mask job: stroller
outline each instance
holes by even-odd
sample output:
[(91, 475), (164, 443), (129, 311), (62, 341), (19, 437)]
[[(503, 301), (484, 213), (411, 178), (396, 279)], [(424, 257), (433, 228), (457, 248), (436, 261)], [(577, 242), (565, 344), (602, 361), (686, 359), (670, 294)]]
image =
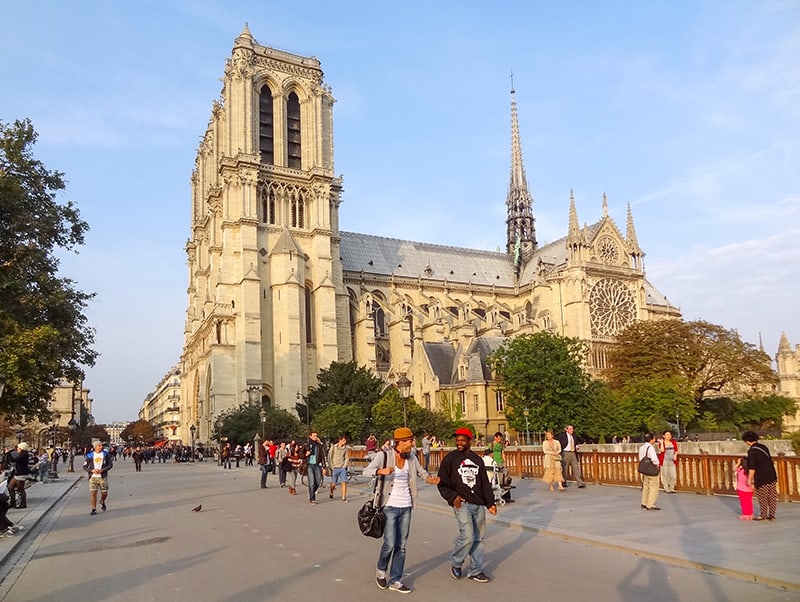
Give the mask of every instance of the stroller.
[(492, 488), (495, 503), (501, 506), (515, 501), (511, 499), (511, 489), (516, 488), (511, 484), (512, 480), (505, 468), (498, 465), (489, 452), (483, 458)]

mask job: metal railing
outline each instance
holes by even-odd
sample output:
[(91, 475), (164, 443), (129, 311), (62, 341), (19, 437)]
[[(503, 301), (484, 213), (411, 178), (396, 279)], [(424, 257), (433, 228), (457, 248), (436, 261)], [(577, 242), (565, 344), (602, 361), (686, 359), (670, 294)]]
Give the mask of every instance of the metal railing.
[[(736, 477), (735, 468), (737, 461), (743, 455), (680, 454), (677, 463), (677, 477), (676, 490), (708, 495), (736, 495)], [(626, 486), (640, 486), (641, 478), (637, 471), (638, 463), (638, 454), (634, 452), (602, 452), (593, 450), (579, 455), (583, 480), (589, 483)], [(778, 479), (777, 487), (780, 502), (800, 502), (800, 457), (779, 455), (773, 457)], [(521, 478), (541, 478), (544, 472), (543, 463), (544, 455), (540, 450), (506, 449), (506, 467), (512, 477)], [(431, 450), (429, 465), (430, 472), (437, 471), (442, 457), (452, 449)], [(352, 450), (352, 457), (363, 458), (365, 454), (364, 450)], [(483, 449), (476, 449), (480, 455)]]

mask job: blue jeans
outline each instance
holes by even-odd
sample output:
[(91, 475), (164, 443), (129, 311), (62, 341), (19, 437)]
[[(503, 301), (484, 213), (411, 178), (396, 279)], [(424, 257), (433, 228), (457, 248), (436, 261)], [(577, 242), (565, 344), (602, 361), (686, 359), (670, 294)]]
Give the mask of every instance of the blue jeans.
[(454, 545), (454, 551), (450, 558), (452, 566), (460, 568), (469, 554), (471, 563), (467, 576), (471, 576), (482, 572), (484, 549), (485, 515), (486, 507), (464, 502), (459, 509), (454, 508), (454, 513), (458, 524), (459, 532)]
[(307, 473), (309, 497), (309, 501), (316, 501), (316, 493), (322, 482), (322, 467), (318, 464), (309, 464)]
[(411, 513), (412, 507), (384, 507), (383, 509), (386, 519), (383, 542), (380, 551), (377, 566), (378, 571), (387, 571), (391, 558), (391, 569), (388, 576), (388, 583), (401, 582), (403, 576), (406, 553), (405, 545), (410, 531)]
[(269, 465), (267, 464), (259, 464), (261, 473), (260, 482), (261, 488), (266, 487), (267, 481), (267, 477)]

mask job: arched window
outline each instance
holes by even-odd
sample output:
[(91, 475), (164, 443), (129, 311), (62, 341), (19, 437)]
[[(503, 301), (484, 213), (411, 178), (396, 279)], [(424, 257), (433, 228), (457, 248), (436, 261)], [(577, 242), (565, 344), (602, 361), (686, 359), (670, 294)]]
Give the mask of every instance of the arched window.
[(261, 223), (275, 224), (275, 194), (274, 190), (262, 189), (260, 198), (261, 212)]
[(287, 166), (291, 168), (302, 169), (301, 156), (301, 132), (300, 103), (297, 94), (293, 92), (288, 97), (286, 108), (287, 116), (287, 123), (286, 127), (287, 137)]
[(273, 99), (269, 87), (265, 85), (261, 88), (259, 98), (259, 148), (261, 155), (261, 162), (268, 164), (274, 164), (274, 138)]

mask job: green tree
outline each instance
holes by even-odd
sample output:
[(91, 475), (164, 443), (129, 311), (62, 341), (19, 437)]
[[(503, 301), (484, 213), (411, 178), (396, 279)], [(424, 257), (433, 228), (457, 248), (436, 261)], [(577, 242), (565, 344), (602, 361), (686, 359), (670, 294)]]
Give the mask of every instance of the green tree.
[(557, 427), (576, 422), (588, 405), (590, 380), (582, 368), (587, 352), (587, 345), (579, 339), (564, 337), (548, 332), (539, 332), (532, 334), (525, 334), (506, 340), (497, 351), (490, 356), (489, 361), (499, 385), (505, 394), (506, 404), (505, 412), (511, 426), (518, 431), (526, 430), (525, 409), (529, 410), (528, 425), (535, 430), (550, 427)]
[(385, 383), (367, 368), (357, 366), (354, 360), (350, 362), (332, 362), (328, 368), (320, 371), (317, 376), (318, 385), (296, 403), (295, 407), (298, 415), (302, 418), (309, 416), (310, 421), (314, 423), (317, 413), (333, 405), (354, 405), (360, 408), (362, 414), (366, 419), (370, 416), (372, 406), (380, 399)]
[[(405, 412), (409, 428), (420, 438), (426, 432), (436, 436), (441, 439), (450, 438), (456, 426), (469, 426), (466, 422), (451, 419), (445, 412), (429, 410), (418, 405), (412, 398), (406, 401)], [(372, 429), (378, 438), (382, 440), (392, 437), (394, 429), (404, 425), (404, 406), (397, 390), (393, 388), (386, 391), (380, 401), (373, 406), (372, 413)]]
[(94, 365), (97, 354), (92, 348), (95, 336), (83, 312), (94, 295), (77, 291), (72, 280), (58, 276), (57, 249), (72, 251), (82, 244), (88, 227), (71, 201), (59, 205), (56, 194), (66, 188), (62, 173), (47, 170), (32, 154), (37, 135), (30, 121), (24, 120), (8, 125), (0, 120), (0, 371), (6, 376), (6, 388), (0, 402), (0, 411), (13, 420), (48, 417), (47, 404), (53, 389), (62, 377), (76, 383), (84, 379), (84, 368)]
[(748, 398), (735, 405), (733, 416), (733, 421), (740, 431), (748, 430), (765, 431), (772, 429), (782, 430), (784, 416), (796, 414), (797, 408), (797, 401), (784, 396), (775, 394)]
[[(93, 442), (98, 440), (104, 443), (109, 443), (111, 438), (105, 427), (102, 425), (91, 424), (82, 431), (82, 445), (86, 447), (91, 446)], [(152, 442), (152, 439), (148, 440)]]
[(669, 378), (662, 377), (632, 382), (618, 392), (620, 411), (619, 415), (621, 428), (626, 434), (635, 434), (647, 430), (657, 433), (673, 428), (679, 419), (686, 425), (695, 418), (697, 412), (692, 391), (683, 378), (677, 377)]
[(256, 434), (262, 438), (277, 440), (286, 440), (300, 437), (303, 430), (298, 419), (286, 410), (272, 407), (265, 408), (266, 416), (266, 422), (262, 425), (260, 418), (261, 405), (257, 402), (247, 402), (223, 412), (217, 417), (212, 432), (212, 438), (218, 441), (225, 437), (233, 444), (243, 444), (254, 441)]
[(751, 344), (743, 341), (736, 331), (703, 321), (658, 320), (635, 322), (620, 333), (609, 354), (609, 368), (607, 375), (613, 388), (622, 389), (631, 382), (678, 377), (683, 378), (692, 391), (694, 402), (699, 405), (707, 392), (752, 390), (754, 386), (776, 383), (778, 378), (772, 368), (769, 356)]
[(319, 412), (313, 423), (313, 427), (326, 439), (334, 438), (338, 440), (339, 435), (345, 434), (349, 441), (354, 443), (361, 441), (365, 423), (361, 408), (354, 404), (345, 405), (331, 405)]

